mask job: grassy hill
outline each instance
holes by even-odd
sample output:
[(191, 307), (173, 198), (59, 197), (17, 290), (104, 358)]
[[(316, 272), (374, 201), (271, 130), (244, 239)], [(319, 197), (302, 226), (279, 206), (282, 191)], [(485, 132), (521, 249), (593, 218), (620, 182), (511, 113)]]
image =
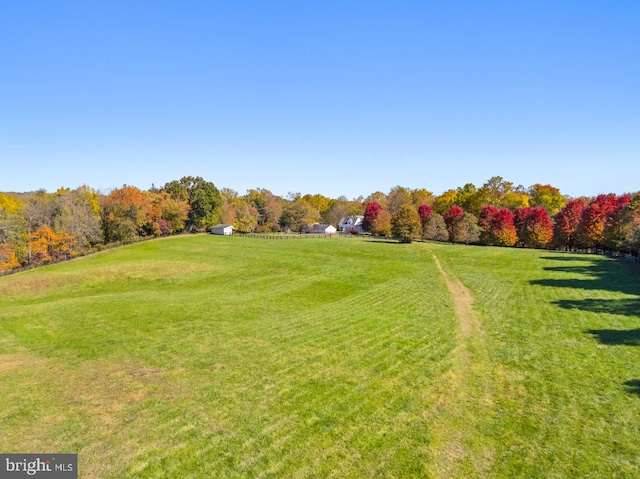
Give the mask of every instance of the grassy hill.
[(640, 276), (635, 268), (605, 258), (538, 251), (425, 244), (400, 245), (349, 239), (280, 241), (196, 235), (147, 242), (0, 279), (0, 449), (4, 452), (78, 452), (81, 478), (146, 477), (634, 477), (640, 474), (639, 416), (640, 410)]

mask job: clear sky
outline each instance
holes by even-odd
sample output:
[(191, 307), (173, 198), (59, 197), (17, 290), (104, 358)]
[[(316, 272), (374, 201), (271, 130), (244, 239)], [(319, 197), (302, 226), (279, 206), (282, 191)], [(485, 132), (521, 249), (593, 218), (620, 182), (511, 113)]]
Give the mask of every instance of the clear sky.
[(191, 174), (243, 193), (250, 188), (267, 188), (279, 195), (295, 192), (355, 197), (394, 187), (425, 188), (436, 193), (471, 182), (479, 186), (496, 174), (516, 184), (550, 183), (571, 196), (640, 191), (640, 1), (632, 0), (320, 1), (111, 0), (107, 1), (0, 0), (0, 191), (54, 190), (84, 184), (102, 190), (129, 184), (145, 189)]

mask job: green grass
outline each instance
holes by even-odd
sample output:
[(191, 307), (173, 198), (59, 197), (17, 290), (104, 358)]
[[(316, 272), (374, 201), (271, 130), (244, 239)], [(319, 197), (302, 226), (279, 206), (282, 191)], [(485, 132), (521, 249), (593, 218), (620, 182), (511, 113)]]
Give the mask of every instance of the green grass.
[[(235, 477), (637, 477), (640, 473), (639, 417), (640, 409), (640, 289), (637, 270), (609, 259), (538, 251), (425, 244), (402, 245), (332, 238), (303, 241), (283, 241), (197, 235), (146, 242), (0, 279), (0, 452), (78, 452), (81, 478), (150, 477), (184, 478)], [(456, 304), (434, 262), (434, 253), (448, 274), (458, 278), (472, 293), (482, 330), (464, 338), (455, 309)]]
[(638, 421), (640, 410), (640, 275), (637, 267), (605, 258), (538, 251), (491, 248), (466, 248), (431, 245), (437, 255), (473, 291), (476, 308), (481, 315), (486, 335), (476, 353), (478, 367), (470, 381), (476, 390), (485, 390), (490, 404), (472, 400), (467, 406), (470, 415), (479, 417), (471, 443), (480, 439), (493, 449), (491, 477), (595, 477), (640, 477), (640, 426)]

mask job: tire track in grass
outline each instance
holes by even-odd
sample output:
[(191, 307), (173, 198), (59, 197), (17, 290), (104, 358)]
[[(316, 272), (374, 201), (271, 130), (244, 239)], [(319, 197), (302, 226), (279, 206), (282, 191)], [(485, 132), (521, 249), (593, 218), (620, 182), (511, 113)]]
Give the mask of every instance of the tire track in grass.
[(452, 368), (443, 378), (443, 384), (437, 400), (433, 428), (436, 440), (434, 442), (434, 458), (437, 477), (447, 478), (454, 477), (484, 477), (493, 462), (494, 453), (489, 441), (483, 440), (482, 435), (478, 429), (478, 423), (490, 412), (487, 408), (493, 403), (490, 384), (486, 384), (487, 379), (491, 377), (491, 369), (485, 341), (486, 334), (479, 314), (474, 308), (474, 298), (470, 291), (452, 272), (445, 270), (435, 254), (431, 252), (435, 264), (446, 285), (454, 304), (455, 313), (459, 321), (459, 343), (453, 353)]

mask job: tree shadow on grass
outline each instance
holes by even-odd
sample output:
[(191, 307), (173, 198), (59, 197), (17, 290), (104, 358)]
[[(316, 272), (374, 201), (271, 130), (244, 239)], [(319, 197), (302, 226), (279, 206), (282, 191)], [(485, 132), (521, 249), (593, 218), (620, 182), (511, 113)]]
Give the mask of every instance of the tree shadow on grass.
[(634, 265), (626, 264), (611, 260), (588, 264), (583, 264), (576, 266), (544, 267), (544, 271), (556, 273), (566, 273), (575, 276), (567, 278), (548, 278), (530, 281), (530, 284), (554, 287), (621, 292), (627, 294), (640, 296), (640, 270)]
[(612, 300), (596, 299), (574, 300), (560, 300), (552, 302), (562, 308), (567, 309), (579, 309), (601, 314), (612, 314), (628, 316), (636, 316), (640, 318), (640, 298), (631, 298), (627, 299), (618, 299)]
[(634, 379), (625, 382), (625, 388), (627, 392), (631, 394), (635, 394), (640, 396), (640, 379)]
[[(544, 271), (551, 272), (554, 277), (529, 281), (533, 285), (577, 289), (588, 291), (607, 291), (626, 294), (630, 297), (615, 299), (598, 299), (590, 298), (578, 300), (562, 299), (551, 303), (565, 309), (578, 309), (598, 314), (610, 314), (640, 318), (640, 269), (635, 265), (624, 263), (620, 260), (599, 257), (572, 255), (547, 255), (541, 259), (557, 261), (560, 266), (544, 267)], [(640, 346), (640, 328), (635, 329), (591, 329), (584, 332), (593, 336), (599, 343), (609, 346)], [(627, 393), (640, 396), (640, 379), (633, 379), (623, 383)]]
[(555, 303), (568, 309), (575, 308), (602, 313), (618, 311), (622, 314), (629, 315), (640, 315), (640, 269), (635, 265), (626, 263), (621, 260), (599, 257), (590, 257), (584, 258), (575, 255), (565, 256), (543, 256), (544, 259), (562, 262), (579, 262), (579, 264), (545, 267), (544, 270), (553, 273), (558, 273), (557, 277), (531, 280), (530, 284), (534, 285), (596, 291), (604, 291), (619, 292), (638, 297), (629, 299), (611, 300), (559, 301)]
[(396, 240), (388, 239), (390, 240), (378, 239), (366, 239), (365, 242), (378, 243), (397, 244), (410, 244), (408, 243), (401, 243), (400, 241)]
[(542, 256), (539, 258), (546, 260), (572, 262), (579, 262), (577, 261), (594, 263), (595, 261), (592, 256), (584, 254), (577, 254), (568, 252), (564, 255), (552, 256)]
[(640, 329), (624, 330), (602, 329), (600, 330), (587, 330), (586, 333), (593, 335), (601, 344), (613, 346), (640, 346)]

